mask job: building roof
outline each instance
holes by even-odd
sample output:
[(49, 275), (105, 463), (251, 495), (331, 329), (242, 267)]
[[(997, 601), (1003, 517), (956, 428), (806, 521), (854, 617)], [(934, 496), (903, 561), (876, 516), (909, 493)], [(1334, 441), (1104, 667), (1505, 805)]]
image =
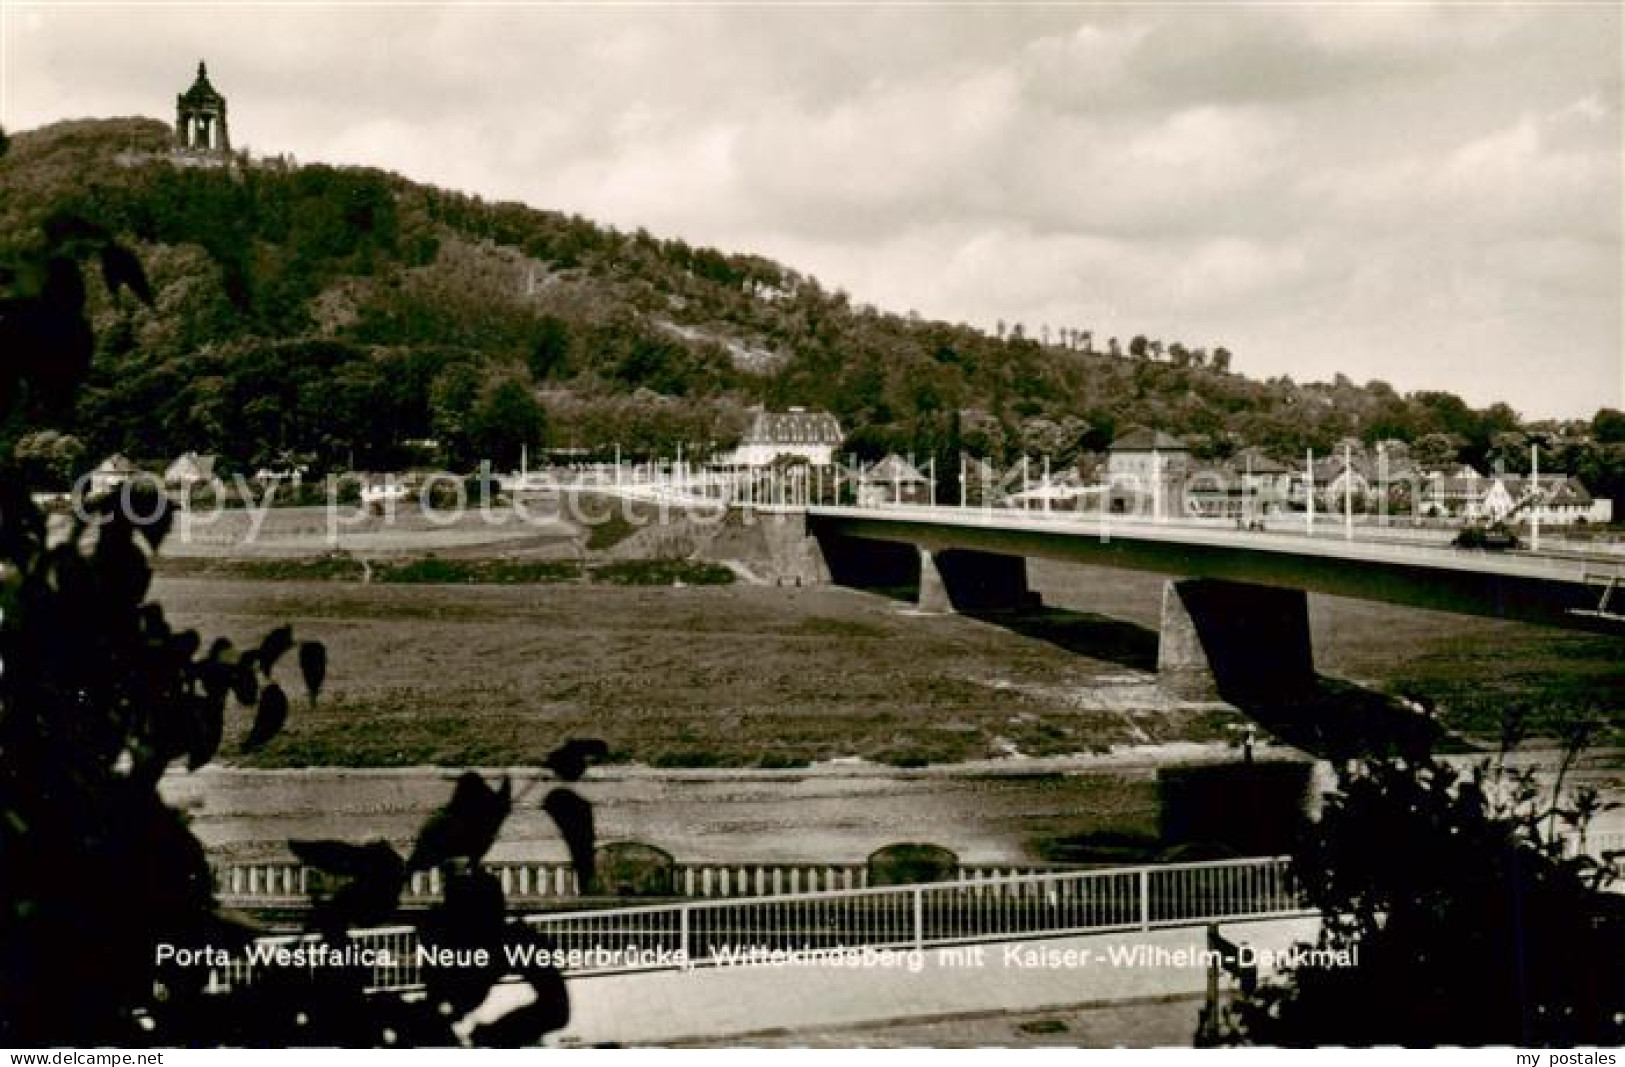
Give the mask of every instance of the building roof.
[(894, 453), (888, 455), (867, 472), (866, 480), (870, 482), (901, 483), (927, 483), (928, 479), (908, 461)]
[(1275, 475), (1291, 473), (1292, 468), (1256, 450), (1245, 450), (1232, 458), (1231, 465), (1235, 473), (1250, 473), (1254, 475)]
[(139, 472), (139, 468), (120, 453), (114, 453), (103, 460), (95, 469), (95, 473), (108, 474), (131, 474)]
[(215, 455), (200, 455), (193, 451), (188, 451), (177, 458), (167, 469), (165, 475), (166, 480), (176, 480), (186, 478), (206, 480), (213, 476), (217, 458)]
[(827, 412), (811, 412), (796, 408), (783, 412), (759, 412), (742, 439), (744, 445), (821, 445), (838, 446), (844, 438), (841, 427), (833, 415)]
[[(1539, 504), (1550, 506), (1574, 506), (1589, 507), (1593, 501), (1593, 497), (1582, 483), (1577, 479), (1565, 474), (1541, 474), (1538, 479), (1538, 486), (1541, 497)], [(1502, 483), (1513, 499), (1521, 501), (1531, 490), (1532, 477), (1517, 475), (1496, 476), (1495, 480)]]
[(224, 98), (209, 82), (204, 62), (199, 61), (196, 79), (191, 87), (179, 96), (179, 102), (190, 105), (208, 105), (224, 103)]
[(1429, 492), (1436, 496), (1469, 497), (1475, 499), (1481, 498), (1498, 484), (1494, 479), (1485, 477), (1433, 476), (1428, 479), (1426, 484)]
[(1109, 451), (1116, 452), (1188, 451), (1188, 446), (1183, 439), (1165, 433), (1144, 428), (1138, 428), (1127, 433), (1111, 443)]

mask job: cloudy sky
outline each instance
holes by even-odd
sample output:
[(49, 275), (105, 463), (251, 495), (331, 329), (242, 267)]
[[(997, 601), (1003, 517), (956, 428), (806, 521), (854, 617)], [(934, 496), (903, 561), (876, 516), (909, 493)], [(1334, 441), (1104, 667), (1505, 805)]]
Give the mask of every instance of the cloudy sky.
[(1619, 4), (1127, 6), (331, 4), (42, 4), (1, 0), (0, 121), (13, 130), (67, 117), (140, 113), (169, 119), (200, 57), (230, 102), (233, 140), (256, 151), (387, 167), (415, 178), (776, 259), (884, 308), (976, 323), (1014, 322), (1229, 347), (1249, 375), (1387, 380), (1401, 390), (1448, 388), (1479, 404), (1504, 399), (1529, 416), (1588, 414), (1602, 404), (1625, 407), (1625, 343), (1622, 339), (1622, 22)]

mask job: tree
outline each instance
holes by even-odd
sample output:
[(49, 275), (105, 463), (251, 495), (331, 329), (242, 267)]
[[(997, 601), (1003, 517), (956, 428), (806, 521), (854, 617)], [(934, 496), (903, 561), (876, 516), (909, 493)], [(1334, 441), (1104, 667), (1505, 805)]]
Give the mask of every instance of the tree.
[(1211, 365), (1214, 370), (1223, 373), (1228, 373), (1231, 366), (1232, 354), (1228, 348), (1220, 346), (1214, 349), (1212, 356)]
[(430, 387), (429, 403), (433, 430), (453, 463), (461, 463), (468, 459), (472, 444), (474, 409), (480, 395), (480, 375), (472, 363), (458, 362), (446, 367), (433, 381)]
[(1147, 358), (1148, 343), (1147, 339), (1144, 335), (1138, 334), (1129, 341), (1129, 352), (1132, 357), (1138, 359), (1143, 359)]
[[(51, 534), (13, 460), (0, 466), (0, 828), (0, 1044), (122, 1046), (461, 1044), (455, 1024), (481, 1003), (507, 968), (429, 968), (423, 998), (367, 995), (368, 968), (294, 966), (222, 996), (205, 990), (210, 968), (163, 962), (158, 948), (230, 950), (253, 933), (219, 910), (205, 853), (181, 814), (166, 806), (157, 787), (174, 762), (195, 770), (211, 762), (226, 742), (228, 706), (252, 707), (252, 722), (237, 744), (246, 752), (274, 742), (291, 714), (284, 684), (293, 661), (309, 702), (317, 701), (327, 675), (326, 649), (280, 625), (250, 648), (175, 628), (148, 595), (152, 565), (173, 521), (167, 501), (145, 486), (86, 502), (64, 537)], [(502, 888), (482, 862), (517, 799), (507, 781), (497, 788), (466, 772), (447, 803), (423, 827), (405, 861), (387, 843), (291, 842), (301, 859), (332, 874), (341, 888), (312, 909), (312, 932), (331, 949), (342, 948), (351, 926), (391, 920), (410, 871), (440, 868), (446, 897), (420, 924), (437, 944), (487, 951), (498, 961), (517, 942), (543, 947), (506, 919)], [(93, 341), (84, 303), (83, 257), (98, 256), (109, 283), (148, 293), (140, 262), (95, 223), (65, 218), (58, 225), (79, 242), (47, 239), (46, 250), (0, 273), (1, 420), (24, 390), (70, 404)], [(560, 973), (545, 964), (523, 971), (536, 1001), (467, 1032), (474, 1044), (534, 1043), (569, 1019)], [(542, 801), (566, 841), (583, 885), (593, 878), (590, 807), (562, 785)], [(553, 778), (574, 782), (605, 749), (600, 742), (567, 742), (545, 762)], [(49, 284), (7, 284), (43, 273)]]
[(1459, 438), (1447, 433), (1428, 433), (1412, 443), (1412, 459), (1425, 470), (1437, 470), (1446, 468), (1459, 462), (1460, 452), (1464, 442)]
[(528, 360), (528, 366), (533, 379), (538, 382), (567, 376), (571, 363), (573, 339), (568, 324), (555, 315), (546, 315), (538, 323)]
[(61, 491), (69, 489), (85, 463), (86, 449), (78, 438), (52, 430), (45, 430), (23, 436), (13, 448), (13, 457), (26, 484), (39, 489)]
[(1593, 439), (1599, 444), (1618, 444), (1625, 443), (1625, 412), (1609, 408), (1598, 409), (1592, 421), (1591, 428)]
[[(1605, 888), (1613, 874), (1585, 855), (1568, 855), (1563, 833), (1583, 832), (1600, 806), (1595, 789), (1583, 788), (1562, 800), (1563, 771), (1548, 795), (1532, 772), (1485, 759), (1463, 770), (1424, 752), (1387, 755), (1345, 765), (1322, 814), (1293, 855), (1293, 869), (1323, 925), (1314, 949), (1330, 955), (1286, 968), (1280, 977), (1239, 1000), (1223, 1019), (1222, 1036), (1231, 1043), (1302, 1045), (1616, 1045), (1625, 1039), (1625, 906)], [(1572, 733), (1566, 771), (1591, 727), (1586, 723)]]
[(536, 446), (542, 444), (545, 422), (544, 413), (527, 386), (519, 380), (510, 378), (497, 383), (487, 389), (470, 417), (469, 437), (479, 459), (491, 461), (494, 469), (517, 467), (523, 446)]

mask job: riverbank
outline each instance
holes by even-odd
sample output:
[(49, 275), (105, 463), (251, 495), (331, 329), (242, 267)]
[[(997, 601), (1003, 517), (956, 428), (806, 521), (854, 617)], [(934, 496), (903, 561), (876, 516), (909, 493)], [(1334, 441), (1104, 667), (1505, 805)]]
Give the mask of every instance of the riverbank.
[[(1017, 863), (1042, 861), (1046, 844), (1095, 833), (1156, 835), (1158, 828), (1157, 769), (1164, 766), (1234, 760), (1238, 753), (1224, 743), (1129, 746), (1105, 754), (1039, 759), (1010, 758), (903, 770), (855, 761), (832, 762), (797, 770), (670, 770), (639, 766), (595, 768), (578, 788), (594, 804), (599, 840), (638, 840), (657, 845), (684, 862), (860, 862), (876, 848), (900, 841), (926, 841), (952, 848), (967, 863)], [(173, 773), (161, 785), (167, 799), (188, 813), (193, 829), (217, 861), (285, 859), (288, 838), (385, 839), (407, 847), (424, 819), (449, 796), (456, 771), (435, 767), (352, 769), (260, 770), (211, 766), (193, 774)], [(534, 804), (522, 804), (510, 818), (492, 853), (494, 859), (563, 860), (567, 856), (549, 817)], [(1620, 751), (1589, 752), (1567, 777), (1570, 786), (1596, 785), (1607, 799), (1621, 799)], [(1548, 747), (1514, 754), (1513, 765), (1555, 768), (1559, 754)], [(490, 780), (508, 772), (521, 784), (539, 774), (534, 767), (483, 768)], [(1259, 759), (1301, 759), (1303, 754), (1273, 746), (1259, 749)], [(1597, 829), (1625, 829), (1625, 813), (1606, 814)], [(1324, 764), (1316, 777), (1324, 785), (1332, 780)]]

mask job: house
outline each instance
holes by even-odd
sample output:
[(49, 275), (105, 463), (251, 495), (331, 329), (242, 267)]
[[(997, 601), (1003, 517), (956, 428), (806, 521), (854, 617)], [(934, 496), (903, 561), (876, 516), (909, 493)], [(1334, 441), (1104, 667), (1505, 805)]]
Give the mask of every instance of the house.
[(1277, 513), (1285, 510), (1292, 495), (1295, 473), (1291, 467), (1274, 459), (1256, 448), (1247, 448), (1237, 453), (1229, 462), (1228, 469), (1241, 487), (1247, 502), (1247, 510), (1259, 516)]
[(723, 466), (758, 468), (770, 466), (782, 457), (803, 459), (810, 465), (820, 467), (832, 465), (844, 436), (838, 421), (829, 412), (810, 412), (798, 406), (783, 412), (758, 411), (736, 450), (721, 460)]
[(141, 470), (120, 453), (113, 453), (89, 473), (91, 494), (101, 494), (113, 491), (141, 474)]
[(258, 468), (253, 477), (254, 481), (263, 486), (274, 486), (285, 482), (293, 486), (300, 485), (305, 472), (308, 468), (302, 465), (297, 466), (282, 464)]
[(1155, 514), (1172, 513), (1184, 489), (1191, 467), (1191, 457), (1188, 445), (1180, 438), (1161, 432), (1142, 428), (1131, 431), (1114, 441), (1108, 448), (1107, 479), (1110, 486), (1110, 509), (1116, 513), (1145, 511)]
[(1613, 501), (1605, 498), (1595, 498), (1584, 485), (1574, 478), (1566, 478), (1563, 485), (1541, 502), (1536, 509), (1540, 521), (1556, 525), (1575, 524), (1606, 524), (1615, 521)]
[(1368, 494), (1373, 493), (1374, 478), (1368, 463), (1357, 458), (1346, 466), (1340, 457), (1334, 460), (1316, 463), (1316, 487), (1318, 495), (1318, 504), (1328, 513), (1341, 511), (1350, 503), (1357, 509), (1363, 508)]
[(1181, 510), (1185, 514), (1208, 518), (1236, 519), (1250, 516), (1250, 495), (1242, 480), (1230, 466), (1201, 466), (1190, 471), (1186, 480)]
[(1467, 466), (1452, 474), (1436, 474), (1428, 476), (1422, 484), (1417, 513), (1423, 517), (1497, 521), (1507, 516), (1517, 504), (1522, 493), (1505, 477), (1487, 477)]
[(364, 477), (360, 493), (360, 501), (367, 508), (387, 509), (397, 502), (402, 502), (410, 499), (413, 489), (408, 480), (400, 476), (391, 474), (377, 477)]
[(1589, 491), (1578, 479), (1565, 474), (1543, 474), (1537, 479), (1520, 476), (1500, 476), (1496, 480), (1504, 484), (1509, 499), (1527, 505), (1513, 517), (1520, 521), (1538, 520), (1543, 525), (1567, 525), (1611, 522), (1613, 515), (1612, 500), (1594, 498)]
[(188, 490), (197, 485), (206, 484), (214, 480), (217, 457), (213, 455), (201, 456), (194, 451), (187, 451), (170, 464), (164, 475), (165, 487), (182, 490)]
[(877, 507), (898, 504), (927, 504), (931, 502), (931, 482), (916, 467), (896, 454), (891, 454), (860, 475), (858, 490), (858, 506), (863, 507)]

